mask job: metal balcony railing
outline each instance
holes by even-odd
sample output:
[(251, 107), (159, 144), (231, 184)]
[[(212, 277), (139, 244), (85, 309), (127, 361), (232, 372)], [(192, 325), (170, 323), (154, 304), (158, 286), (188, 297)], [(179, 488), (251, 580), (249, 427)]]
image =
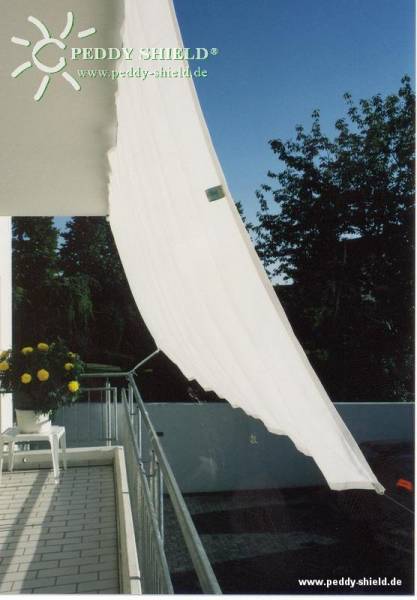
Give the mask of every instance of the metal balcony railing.
[(141, 457), (132, 422), (133, 414), (128, 404), (125, 390), (122, 388), (122, 400), (120, 424), (120, 440), (124, 447), (126, 464), (138, 555), (140, 567), (143, 592), (153, 594), (169, 594), (174, 593), (164, 548), (163, 533), (163, 521), (159, 507), (163, 505), (163, 498), (160, 474), (156, 480), (156, 472), (146, 472), (144, 463)]
[[(100, 393), (104, 421), (103, 430), (106, 443), (120, 443), (124, 445), (131, 503), (135, 527), (136, 543), (141, 573), (143, 594), (169, 594), (174, 592), (164, 546), (164, 495), (168, 495), (179, 527), (203, 593), (214, 594), (222, 593), (219, 585), (172, 470), (146, 408), (134, 378), (135, 370), (145, 363), (147, 358), (128, 373), (109, 373), (87, 374), (82, 377), (87, 381), (91, 378), (105, 378), (105, 386), (83, 387), (88, 399), (83, 411), (91, 411), (91, 393)], [(110, 381), (116, 378), (126, 382), (126, 387), (111, 385)]]
[(108, 379), (103, 386), (83, 387), (81, 398), (73, 405), (60, 407), (56, 413), (54, 420), (55, 424), (66, 426), (68, 444), (72, 446), (90, 446), (113, 445), (118, 438), (118, 389), (110, 384)]

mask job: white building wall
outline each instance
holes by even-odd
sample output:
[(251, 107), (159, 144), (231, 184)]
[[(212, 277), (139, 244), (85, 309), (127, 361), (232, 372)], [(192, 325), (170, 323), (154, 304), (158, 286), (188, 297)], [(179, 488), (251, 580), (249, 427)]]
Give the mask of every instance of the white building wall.
[[(247, 416), (241, 409), (234, 409), (226, 403), (215, 403), (189, 404), (169, 402), (165, 403), (146, 403), (146, 408), (156, 430), (181, 489), (184, 493), (212, 492), (325, 485), (323, 477), (312, 458), (299, 453), (288, 437), (269, 433), (260, 421)], [(359, 444), (366, 442), (380, 442), (389, 444), (399, 442), (414, 443), (414, 403), (376, 403), (335, 403), (336, 408)], [(106, 407), (104, 402), (78, 403), (58, 410), (54, 423), (66, 426), (67, 446), (72, 447), (102, 446), (106, 444)], [(148, 459), (147, 435), (143, 434), (142, 443), (144, 460)], [(114, 405), (111, 416), (112, 436), (115, 429)], [(119, 414), (125, 407), (119, 402)]]
[[(297, 451), (289, 437), (268, 433), (261, 421), (249, 417), (241, 410), (219, 403), (193, 404), (167, 403), (163, 404), (146, 404), (147, 410), (157, 432), (163, 434), (160, 439), (182, 492), (209, 492), (327, 485), (314, 460)], [(358, 444), (369, 442), (407, 442), (414, 443), (414, 403), (336, 403), (335, 407), (348, 427)], [(144, 443), (145, 459), (147, 449)]]
[[(12, 254), (11, 217), (0, 217), (0, 350), (10, 349), (12, 342)], [(12, 398), (10, 394), (4, 395), (0, 395), (0, 432), (12, 425), (13, 417)]]

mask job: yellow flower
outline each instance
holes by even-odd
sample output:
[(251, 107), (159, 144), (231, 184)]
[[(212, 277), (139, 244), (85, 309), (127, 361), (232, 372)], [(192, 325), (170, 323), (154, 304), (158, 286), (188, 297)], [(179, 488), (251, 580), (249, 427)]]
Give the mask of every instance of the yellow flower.
[(76, 358), (76, 354), (72, 352), (68, 352), (68, 356), (71, 360), (72, 359)]
[(49, 345), (45, 343), (41, 342), (42, 343), (38, 343), (37, 347), (39, 351), (45, 352), (49, 350)]
[(0, 363), (0, 371), (7, 371), (9, 368), (9, 363), (7, 361), (3, 361), (1, 362)]
[(8, 355), (8, 351), (1, 351), (0, 354), (0, 360), (5, 360)]
[(65, 370), (68, 371), (72, 370), (74, 368), (74, 364), (69, 362), (64, 365)]
[(27, 355), (33, 352), (33, 348), (31, 347), (26, 347), (22, 348), (21, 352), (23, 355)]
[(21, 382), (24, 384), (29, 384), (32, 380), (32, 376), (28, 373), (23, 373), (21, 377)]
[(70, 392), (75, 393), (79, 390), (79, 383), (76, 381), (70, 381), (68, 384), (68, 388)]
[(37, 377), (39, 381), (43, 382), (48, 380), (49, 378), (49, 373), (48, 371), (44, 369), (41, 369), (37, 371)]

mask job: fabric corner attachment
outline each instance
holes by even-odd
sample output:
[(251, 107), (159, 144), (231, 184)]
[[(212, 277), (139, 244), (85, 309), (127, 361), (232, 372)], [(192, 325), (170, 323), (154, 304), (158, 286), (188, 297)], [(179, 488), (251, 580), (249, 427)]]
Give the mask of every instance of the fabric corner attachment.
[(213, 187), (206, 190), (206, 195), (210, 203), (211, 202), (216, 201), (220, 199), (225, 197), (225, 193), (222, 185), (218, 185), (218, 186)]

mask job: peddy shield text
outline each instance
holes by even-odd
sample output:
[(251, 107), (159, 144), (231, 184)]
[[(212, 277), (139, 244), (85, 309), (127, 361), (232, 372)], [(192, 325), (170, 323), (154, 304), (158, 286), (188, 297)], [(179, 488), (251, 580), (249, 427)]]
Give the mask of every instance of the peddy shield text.
[(126, 60), (132, 60), (133, 48), (80, 48), (73, 47), (71, 50), (71, 56), (72, 60), (102, 60), (106, 59), (111, 60), (118, 60), (122, 58)]
[(83, 48), (73, 47), (71, 50), (71, 56), (72, 60), (117, 60), (121, 59), (128, 60), (135, 58), (146, 61), (169, 61), (192, 60), (203, 60), (207, 59), (210, 53), (207, 48), (139, 48), (136, 53), (134, 48), (113, 48), (103, 48), (99, 47), (91, 48)]

